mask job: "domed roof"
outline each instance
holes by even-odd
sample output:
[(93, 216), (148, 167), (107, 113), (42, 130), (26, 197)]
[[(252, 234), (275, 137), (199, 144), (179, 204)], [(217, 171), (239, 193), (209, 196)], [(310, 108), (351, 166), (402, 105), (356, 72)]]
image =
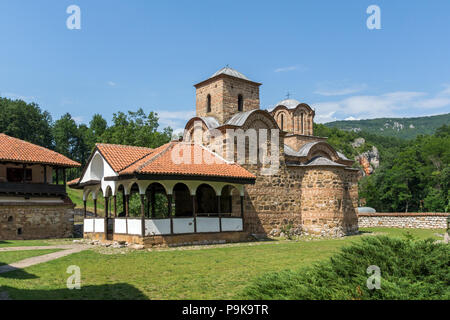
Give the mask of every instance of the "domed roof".
[(210, 77), (211, 78), (212, 78), (221, 74), (224, 74), (238, 78), (250, 81), (246, 76), (239, 72), (234, 69), (231, 68), (227, 66), (219, 70)]
[(293, 109), (297, 107), (300, 103), (298, 100), (292, 99), (286, 99), (279, 102), (274, 107), (282, 105), (288, 108), (289, 109)]

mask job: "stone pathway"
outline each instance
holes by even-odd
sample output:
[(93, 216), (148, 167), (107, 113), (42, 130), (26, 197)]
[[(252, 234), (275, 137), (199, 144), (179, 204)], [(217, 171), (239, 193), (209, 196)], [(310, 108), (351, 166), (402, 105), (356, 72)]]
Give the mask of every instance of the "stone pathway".
[(71, 254), (86, 250), (90, 246), (82, 245), (55, 245), (53, 246), (38, 246), (18, 247), (0, 248), (0, 253), (9, 251), (30, 250), (56, 249), (64, 249), (61, 251), (47, 254), (29, 258), (16, 262), (6, 265), (0, 266), (0, 274), (24, 268), (38, 264), (54, 260)]

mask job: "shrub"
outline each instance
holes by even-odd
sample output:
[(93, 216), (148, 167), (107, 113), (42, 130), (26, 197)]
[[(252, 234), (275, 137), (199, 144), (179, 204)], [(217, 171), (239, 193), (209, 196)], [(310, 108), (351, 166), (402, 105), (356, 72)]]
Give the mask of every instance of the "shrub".
[[(310, 267), (295, 271), (289, 270), (264, 275), (251, 283), (243, 292), (243, 298), (252, 299), (288, 299), (292, 300), (305, 299), (309, 300), (324, 299), (450, 299), (450, 266), (448, 245), (434, 243), (431, 239), (416, 241), (410, 238), (404, 240), (382, 236), (376, 237), (367, 237), (343, 249), (337, 254), (328, 260)], [(368, 290), (367, 281), (370, 276), (366, 271), (369, 265), (375, 265), (379, 267), (381, 272), (381, 289)]]

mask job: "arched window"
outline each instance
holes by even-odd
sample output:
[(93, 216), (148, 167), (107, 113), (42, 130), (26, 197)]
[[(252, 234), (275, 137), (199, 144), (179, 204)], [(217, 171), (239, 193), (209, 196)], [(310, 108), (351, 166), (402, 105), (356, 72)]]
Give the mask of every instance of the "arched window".
[(238, 111), (241, 112), (243, 111), (243, 97), (240, 93), (238, 96)]
[(209, 93), (207, 96), (207, 111), (208, 113), (211, 112), (211, 96)]
[(281, 130), (284, 131), (284, 116), (282, 113), (280, 117), (281, 126)]

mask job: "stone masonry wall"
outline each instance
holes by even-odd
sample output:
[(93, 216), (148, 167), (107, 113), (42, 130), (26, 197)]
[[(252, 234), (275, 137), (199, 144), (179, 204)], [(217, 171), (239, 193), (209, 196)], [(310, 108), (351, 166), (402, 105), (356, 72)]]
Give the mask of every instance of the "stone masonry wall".
[[(259, 89), (258, 85), (248, 81), (224, 76), (207, 82), (198, 87), (196, 91), (196, 115), (202, 117), (213, 116), (222, 124), (229, 120), (232, 116), (238, 112), (238, 95), (241, 94), (243, 98), (243, 112), (255, 109), (259, 109), (260, 105), (259, 96)], [(208, 93), (211, 97), (211, 112), (207, 113), (207, 99)]]
[(0, 240), (23, 240), (34, 239), (57, 238), (72, 237), (73, 227), (74, 204), (46, 204), (40, 203), (38, 204), (0, 204)]
[(360, 227), (383, 227), (406, 228), (436, 229), (447, 229), (447, 224), (446, 220), (450, 213), (384, 213), (364, 214), (360, 213), (358, 216), (358, 222)]

